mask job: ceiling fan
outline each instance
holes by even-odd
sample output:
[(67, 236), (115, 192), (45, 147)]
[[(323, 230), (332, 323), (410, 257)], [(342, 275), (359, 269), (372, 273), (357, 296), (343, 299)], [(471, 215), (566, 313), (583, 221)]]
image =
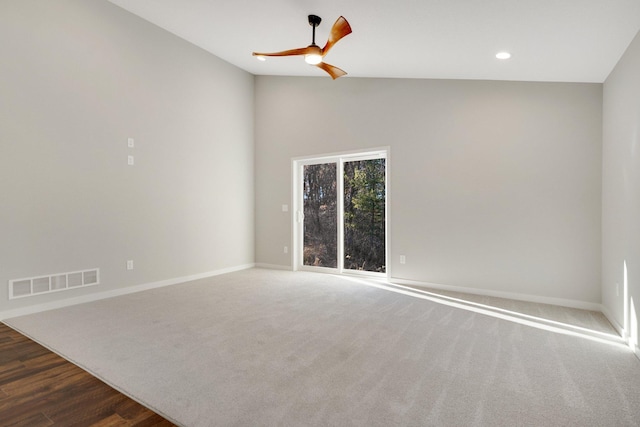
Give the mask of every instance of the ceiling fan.
[(346, 74), (346, 72), (339, 68), (323, 62), (323, 58), (336, 43), (341, 39), (352, 32), (352, 30), (347, 20), (342, 15), (337, 19), (332, 28), (327, 42), (323, 48), (321, 48), (315, 44), (315, 29), (321, 23), (321, 18), (315, 15), (308, 15), (309, 24), (313, 27), (312, 34), (312, 44), (304, 48), (295, 49), (271, 53), (263, 53), (253, 52), (252, 55), (261, 58), (272, 56), (291, 56), (304, 55), (306, 63), (314, 65), (328, 73), (334, 80)]

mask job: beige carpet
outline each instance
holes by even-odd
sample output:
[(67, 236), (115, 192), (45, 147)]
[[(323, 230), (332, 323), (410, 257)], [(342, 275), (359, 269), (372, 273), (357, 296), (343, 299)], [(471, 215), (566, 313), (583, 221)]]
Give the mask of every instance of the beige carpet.
[(575, 336), (493, 316), (371, 286), (336, 276), (255, 269), (52, 311), (10, 319), (6, 323), (42, 343), (175, 422), (185, 426), (345, 426), (637, 426), (640, 422), (640, 362), (625, 346), (584, 336)]

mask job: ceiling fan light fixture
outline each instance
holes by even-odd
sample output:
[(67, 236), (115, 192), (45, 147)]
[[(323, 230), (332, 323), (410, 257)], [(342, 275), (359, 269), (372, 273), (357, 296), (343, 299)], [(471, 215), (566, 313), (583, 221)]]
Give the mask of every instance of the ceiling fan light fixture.
[(315, 53), (305, 54), (305, 62), (311, 65), (316, 65), (322, 62), (322, 55)]
[(260, 55), (255, 55), (256, 59), (263, 62), (266, 61), (266, 56)]

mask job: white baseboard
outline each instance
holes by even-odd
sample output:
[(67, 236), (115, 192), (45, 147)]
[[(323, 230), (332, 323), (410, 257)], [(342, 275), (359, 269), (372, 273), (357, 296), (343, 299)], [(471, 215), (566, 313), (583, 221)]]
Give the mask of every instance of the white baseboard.
[(547, 297), (524, 294), (490, 290), (444, 285), (393, 277), (388, 280), (392, 283), (402, 284), (447, 291), (509, 299), (528, 302), (539, 303), (600, 312), (602, 308), (601, 304), (584, 301), (576, 300)]
[(292, 271), (292, 270), (291, 266), (262, 263), (256, 263), (255, 266), (257, 268), (261, 268), (275, 270), (279, 270)]
[(626, 332), (623, 326), (618, 323), (618, 322), (605, 305), (601, 305), (601, 309), (600, 310), (610, 323), (616, 330), (618, 333), (625, 341), (625, 343), (628, 339)]
[(255, 267), (255, 264), (246, 264), (198, 274), (164, 280), (96, 293), (40, 304), (33, 305), (29, 306), (0, 312), (0, 321), (9, 318), (41, 312), (70, 306), (124, 295), (167, 286), (210, 277), (247, 269)]
[(607, 319), (620, 335), (626, 344), (630, 347), (632, 351), (639, 360), (640, 358), (640, 348), (638, 345), (634, 345), (630, 342), (630, 338), (623, 326), (622, 327), (614, 317), (606, 306), (602, 305), (601, 311)]

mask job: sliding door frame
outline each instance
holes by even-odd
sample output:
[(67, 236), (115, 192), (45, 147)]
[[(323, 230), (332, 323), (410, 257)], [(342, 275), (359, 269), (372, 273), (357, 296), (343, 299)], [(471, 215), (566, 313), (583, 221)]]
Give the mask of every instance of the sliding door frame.
[[(391, 278), (390, 267), (390, 193), (389, 189), (390, 185), (390, 153), (389, 146), (364, 150), (362, 150), (292, 158), (292, 187), (291, 191), (292, 197), (291, 203), (292, 209), (292, 233), (293, 241), (291, 255), (291, 260), (294, 272), (301, 270), (337, 274), (348, 274), (386, 279)], [(348, 269), (344, 268), (344, 162), (379, 159), (385, 158), (385, 273), (380, 273)], [(305, 166), (326, 163), (336, 163), (337, 211), (337, 268), (306, 266), (303, 259), (304, 235), (304, 203), (302, 194), (304, 170)]]

